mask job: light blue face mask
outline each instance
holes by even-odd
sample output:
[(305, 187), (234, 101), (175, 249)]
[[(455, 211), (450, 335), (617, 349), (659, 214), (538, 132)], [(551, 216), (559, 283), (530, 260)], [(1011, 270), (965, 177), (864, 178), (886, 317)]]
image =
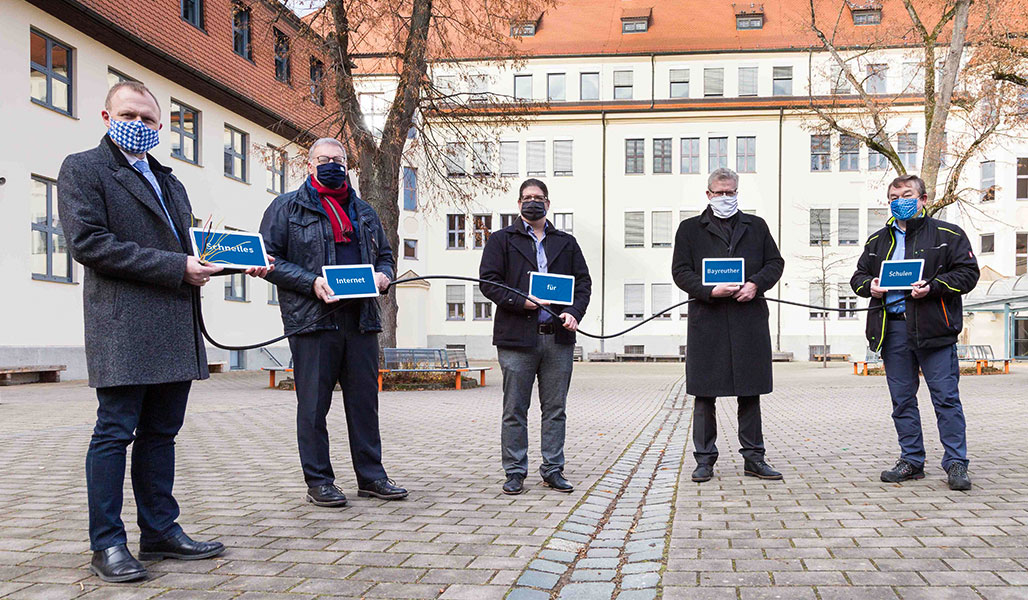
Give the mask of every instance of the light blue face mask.
[(905, 221), (914, 217), (918, 212), (918, 204), (919, 198), (915, 197), (907, 198), (902, 197), (891, 200), (890, 207), (892, 215), (896, 220)]

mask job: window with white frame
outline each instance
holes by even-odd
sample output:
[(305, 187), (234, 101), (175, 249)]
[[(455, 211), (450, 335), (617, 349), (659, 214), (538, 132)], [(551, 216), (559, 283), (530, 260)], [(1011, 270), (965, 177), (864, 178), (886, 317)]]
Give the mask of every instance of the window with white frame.
[(980, 190), (982, 202), (990, 202), (994, 200), (996, 191), (995, 161), (989, 160), (980, 163)]
[(624, 283), (624, 316), (625, 320), (639, 320), (643, 319), (645, 311), (645, 284), (641, 283)]
[(817, 307), (827, 307), (828, 303), (827, 292), (827, 284), (821, 281), (811, 281), (809, 285), (809, 319), (816, 320), (826, 319), (828, 315), (827, 311)]
[(551, 73), (547, 75), (547, 97), (548, 101), (562, 101), (566, 100), (566, 75), (563, 73)]
[(545, 141), (528, 141), (526, 144), (526, 158), (527, 174), (530, 176), (546, 176), (546, 145)]
[(473, 248), (480, 249), (484, 247), (491, 233), (492, 227), (492, 214), (475, 214), (473, 217)]
[(724, 68), (704, 68), (704, 97), (719, 97), (724, 95)]
[(465, 163), (465, 148), (463, 143), (459, 142), (451, 142), (446, 144), (446, 148), (444, 156), (444, 161), (448, 177), (463, 177), (467, 175)]
[(712, 172), (719, 168), (728, 168), (728, 137), (712, 137), (708, 139), (708, 172)]
[(490, 176), (493, 174), (492, 169), (493, 157), (492, 142), (472, 142), (472, 164), (473, 174), (477, 176)]
[(812, 134), (810, 137), (810, 163), (812, 172), (825, 172), (831, 170), (830, 143), (830, 136), (821, 134)]
[(553, 213), (553, 224), (555, 228), (563, 232), (574, 235), (574, 224), (573, 213)]
[(868, 149), (868, 169), (871, 171), (877, 171), (888, 170), (890, 164), (888, 159), (885, 154), (883, 154), (874, 149), (869, 146)]
[(859, 242), (859, 209), (855, 208), (840, 208), (838, 211), (838, 245), (857, 245)]
[(225, 276), (225, 300), (244, 302), (248, 301), (247, 292), (248, 294), (248, 287), (245, 273), (237, 273)]
[(887, 90), (887, 86), (888, 64), (880, 63), (882, 64), (871, 64), (867, 65), (867, 75), (864, 84), (865, 92), (869, 94), (884, 94)]
[(462, 214), (447, 214), (447, 249), (466, 249), (466, 216)]
[(680, 143), (680, 172), (683, 174), (694, 174), (700, 172), (700, 156), (699, 152), (700, 138), (681, 138)]
[(891, 216), (889, 208), (877, 207), (867, 209), (867, 231), (865, 237), (869, 237), (872, 233), (885, 226), (886, 223)]
[(614, 99), (633, 99), (633, 71), (622, 70), (624, 71), (614, 71), (613, 75), (614, 89), (613, 87)]
[(856, 319), (858, 314), (854, 311), (857, 307), (857, 296), (852, 290), (848, 283), (840, 283), (838, 287), (838, 307), (841, 311), (837, 314), (839, 319)]
[(672, 142), (671, 138), (655, 138), (653, 141), (653, 160), (652, 167), (655, 174), (672, 173)]
[(475, 285), (473, 288), (473, 301), (474, 307), (473, 320), (491, 320), (492, 316), (493, 304), (481, 291), (479, 286)]
[(739, 79), (738, 88), (739, 96), (758, 96), (758, 67), (754, 66), (748, 66), (746, 67), (739, 67), (738, 72)]
[(622, 33), (635, 33), (646, 32), (648, 29), (648, 17), (633, 17), (631, 18), (622, 18)]
[(737, 160), (736, 171), (739, 173), (756, 173), (756, 137), (752, 136), (741, 136), (736, 139)]
[(446, 285), (446, 305), (447, 307), (446, 320), (465, 320), (465, 303), (466, 285)]
[(859, 140), (855, 137), (844, 134), (840, 136), (840, 171), (859, 171)]
[(992, 254), (995, 250), (995, 233), (980, 234), (980, 249), (979, 254)]
[(772, 92), (774, 96), (789, 96), (793, 95), (793, 66), (777, 66), (773, 68), (773, 81)]
[(580, 73), (580, 100), (599, 100), (600, 81), (599, 73), (594, 72)]
[[(668, 283), (653, 283), (651, 286), (651, 305), (654, 312), (670, 307), (673, 304), (672, 299), (672, 284)], [(660, 314), (657, 318), (659, 320), (670, 320), (672, 316), (672, 312), (668, 311)]]
[(519, 165), (519, 142), (515, 141), (500, 141), (500, 176), (517, 176), (520, 174)]
[(645, 225), (645, 211), (628, 211), (624, 213), (625, 232), (625, 248), (640, 248), (644, 247)]
[(670, 87), (669, 94), (671, 99), (680, 98), (688, 98), (690, 94), (689, 84), (690, 82), (690, 76), (689, 69), (672, 69), (669, 71)]
[(683, 210), (685, 209), (679, 211), (679, 222), (684, 221), (691, 218), (699, 216), (703, 212), (698, 210)]
[(519, 220), (519, 215), (514, 213), (505, 213), (500, 215), (501, 228), (505, 228), (511, 226)]
[(811, 246), (821, 246), (830, 244), (831, 234), (831, 210), (827, 208), (811, 208), (809, 211), (809, 237)]
[(515, 75), (514, 80), (514, 96), (516, 101), (530, 101), (532, 98), (532, 75)]
[(902, 163), (908, 171), (917, 169), (918, 140), (918, 133), (899, 133), (898, 137), (897, 152)]
[(920, 62), (904, 62), (902, 65), (902, 84), (905, 93), (923, 93), (925, 80)]
[(403, 258), (410, 260), (418, 260), (418, 240), (414, 239), (403, 239)]
[(670, 248), (672, 245), (673, 229), (673, 211), (655, 211), (651, 212), (651, 246), (655, 248)]
[(644, 174), (645, 141), (642, 139), (625, 139), (625, 174)]
[(838, 65), (830, 65), (830, 88), (832, 94), (852, 94), (852, 87), (843, 69)]
[(1028, 158), (1017, 158), (1016, 183), (1016, 200), (1023, 200), (1028, 199)]
[(553, 143), (553, 166), (554, 176), (569, 176), (573, 175), (573, 140), (555, 140)]

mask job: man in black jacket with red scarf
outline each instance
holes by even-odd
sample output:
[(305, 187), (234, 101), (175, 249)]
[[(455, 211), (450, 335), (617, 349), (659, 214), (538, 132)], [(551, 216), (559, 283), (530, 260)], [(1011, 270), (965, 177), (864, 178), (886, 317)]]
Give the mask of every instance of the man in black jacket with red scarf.
[[(345, 301), (350, 304), (289, 339), (294, 365), (294, 376), (297, 399), (297, 436), (301, 462), (308, 489), (307, 500), (318, 506), (345, 506), (347, 497), (334, 485), (326, 420), (336, 383), (341, 384), (352, 460), (358, 483), (358, 495), (392, 500), (407, 497), (407, 491), (388, 480), (383, 464), (378, 414), (378, 333), (382, 329), (377, 298)], [(322, 137), (311, 146), (308, 165), (309, 176), (300, 189), (278, 196), (266, 211), (260, 228), (268, 253), (276, 258), (276, 269), (266, 277), (279, 288), (279, 302), (285, 329), (291, 331), (311, 323), (335, 307), (333, 293), (321, 273), (324, 265), (374, 264), (377, 288), (385, 290), (394, 274), (396, 262), (378, 216), (369, 204), (361, 200), (349, 184), (346, 172), (346, 150), (338, 140)]]

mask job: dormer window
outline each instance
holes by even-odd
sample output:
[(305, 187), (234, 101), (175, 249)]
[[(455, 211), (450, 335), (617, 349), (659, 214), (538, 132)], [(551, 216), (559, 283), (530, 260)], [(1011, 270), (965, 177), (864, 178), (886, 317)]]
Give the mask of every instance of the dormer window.
[(639, 9), (624, 9), (621, 19), (622, 23), (622, 33), (638, 33), (648, 31), (648, 28), (651, 15), (651, 8), (643, 8)]
[(880, 0), (848, 0), (847, 3), (851, 11), (854, 25), (859, 26), (880, 24), (882, 20), (882, 6)]
[(530, 37), (535, 35), (538, 29), (542, 14), (539, 14), (536, 18), (532, 19), (530, 18), (516, 21), (512, 21), (510, 31), (511, 37)]
[(736, 21), (737, 30), (758, 30), (763, 28), (764, 22), (764, 10), (762, 4), (752, 3), (746, 5), (732, 5), (735, 9)]

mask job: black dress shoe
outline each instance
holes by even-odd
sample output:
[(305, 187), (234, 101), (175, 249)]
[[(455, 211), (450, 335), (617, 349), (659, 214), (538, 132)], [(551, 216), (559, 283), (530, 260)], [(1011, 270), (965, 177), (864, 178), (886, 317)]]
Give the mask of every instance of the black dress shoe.
[(923, 466), (915, 466), (908, 462), (900, 459), (891, 470), (881, 472), (881, 481), (891, 483), (896, 483), (911, 480), (919, 480), (925, 477)]
[(698, 464), (692, 474), (692, 481), (700, 483), (711, 480), (713, 476), (713, 466), (708, 464)]
[(341, 507), (347, 505), (347, 499), (337, 486), (330, 484), (319, 486), (309, 488), (306, 498), (308, 502), (320, 507)]
[(519, 474), (509, 474), (502, 488), (503, 493), (509, 495), (518, 495), (524, 493), (523, 482), (526, 476)]
[(782, 474), (776, 471), (769, 465), (762, 460), (755, 462), (747, 460), (744, 463), (744, 475), (767, 480), (779, 480), (783, 479)]
[(565, 479), (560, 471), (555, 471), (547, 475), (542, 478), (546, 485), (557, 491), (564, 493), (569, 493), (574, 490), (574, 486)]
[(89, 570), (105, 582), (116, 583), (134, 581), (146, 578), (148, 574), (144, 566), (132, 556), (126, 545), (122, 544), (99, 551), (94, 551)]
[(407, 490), (397, 486), (388, 478), (384, 478), (364, 485), (366, 486), (358, 489), (358, 496), (363, 497), (374, 497), (387, 500), (394, 500), (406, 498), (409, 495)]
[(972, 486), (967, 472), (967, 468), (965, 464), (958, 462), (953, 462), (947, 470), (948, 476), (948, 484), (950, 489), (956, 491), (963, 491), (970, 490)]
[(141, 560), (157, 560), (165, 558), (170, 558), (182, 560), (198, 560), (210, 558), (219, 555), (225, 551), (225, 546), (219, 542), (203, 542), (193, 540), (183, 532), (180, 533), (160, 542), (154, 543), (141, 543), (139, 555)]

